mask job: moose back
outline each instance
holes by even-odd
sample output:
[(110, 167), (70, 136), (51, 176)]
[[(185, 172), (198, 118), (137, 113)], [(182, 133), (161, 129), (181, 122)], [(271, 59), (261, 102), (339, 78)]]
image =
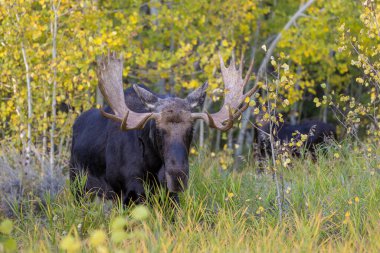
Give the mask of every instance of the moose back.
[[(311, 152), (314, 160), (316, 157), (315, 151), (317, 146), (324, 143), (329, 139), (336, 139), (336, 129), (334, 125), (329, 123), (325, 123), (321, 121), (315, 120), (308, 120), (295, 125), (287, 123), (272, 124), (272, 130), (273, 138), (275, 142), (286, 143), (290, 142), (292, 139), (296, 142), (301, 139), (301, 135), (307, 135), (307, 138), (305, 142), (305, 146), (306, 150)], [(262, 156), (271, 155), (271, 148), (269, 135), (270, 131), (270, 123), (266, 121), (262, 126), (258, 128), (257, 135), (257, 139), (260, 151)], [(295, 146), (291, 151), (291, 154), (295, 156), (300, 156), (300, 148)]]

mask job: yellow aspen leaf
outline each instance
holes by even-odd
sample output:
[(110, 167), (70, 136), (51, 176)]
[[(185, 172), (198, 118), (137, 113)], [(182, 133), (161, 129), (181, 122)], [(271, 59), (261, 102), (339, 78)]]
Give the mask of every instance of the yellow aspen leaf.
[(362, 84), (364, 83), (364, 80), (363, 79), (359, 77), (360, 78), (356, 78), (356, 82)]
[(281, 65), (281, 69), (282, 67), (286, 73), (287, 72), (289, 71), (289, 65), (285, 63)]
[(137, 15), (132, 15), (129, 17), (129, 21), (131, 25), (133, 25), (137, 24), (138, 20), (138, 19)]

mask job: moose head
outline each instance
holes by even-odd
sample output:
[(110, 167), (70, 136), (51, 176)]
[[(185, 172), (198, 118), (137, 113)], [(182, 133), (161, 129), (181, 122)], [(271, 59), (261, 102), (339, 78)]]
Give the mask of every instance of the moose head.
[(234, 54), (232, 57), (229, 67), (225, 67), (222, 57), (220, 56), (221, 71), (224, 84), (224, 92), (225, 96), (223, 105), (219, 111), (215, 113), (201, 112), (194, 112), (196, 108), (202, 105), (206, 96), (207, 82), (184, 98), (172, 97), (160, 98), (151, 92), (136, 85), (132, 85), (141, 102), (149, 109), (149, 112), (139, 113), (132, 110), (126, 105), (123, 89), (122, 77), (123, 63), (122, 56), (118, 57), (115, 53), (110, 53), (106, 56), (99, 57), (97, 61), (98, 65), (98, 69), (99, 87), (106, 101), (114, 112), (114, 114), (107, 113), (102, 111), (103, 116), (117, 122), (121, 122), (121, 130), (126, 131), (142, 129), (150, 119), (155, 121), (155, 130), (154, 139), (157, 150), (163, 162), (163, 167), (162, 171), (164, 180), (170, 192), (177, 192), (182, 191), (186, 188), (189, 174), (188, 156), (192, 137), (192, 129), (195, 120), (199, 119), (204, 120), (209, 127), (225, 131), (231, 129), (235, 120), (240, 116), (242, 112), (248, 108), (248, 103), (245, 103), (245, 99), (253, 94), (257, 89), (257, 85), (244, 94), (244, 88), (248, 82), (253, 69), (253, 60), (244, 79), (242, 78), (243, 64), (243, 57), (238, 68), (236, 68)]

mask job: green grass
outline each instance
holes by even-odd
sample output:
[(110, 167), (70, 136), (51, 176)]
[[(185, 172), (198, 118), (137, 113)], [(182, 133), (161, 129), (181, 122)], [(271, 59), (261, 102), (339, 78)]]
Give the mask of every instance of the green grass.
[[(123, 209), (118, 202), (85, 199), (77, 206), (67, 185), (54, 199), (47, 200), (45, 205), (39, 205), (39, 201), (30, 196), (26, 202), (18, 207), (12, 220), (14, 225), (10, 236), (16, 240), (19, 251), (44, 252), (56, 252), (64, 248), (75, 250), (77, 246), (84, 252), (230, 252), (313, 252), (317, 251), (336, 252), (380, 252), (380, 176), (379, 161), (374, 154), (379, 155), (380, 150), (372, 148), (372, 157), (363, 155), (363, 151), (350, 143), (341, 146), (329, 147), (326, 155), (319, 154), (318, 162), (314, 163), (309, 158), (293, 160), (292, 168), (278, 168), (278, 176), (283, 194), (283, 217), (280, 223), (276, 197), (276, 188), (271, 173), (257, 173), (257, 164), (252, 156), (239, 173), (221, 169), (217, 158), (210, 158), (210, 154), (202, 152), (191, 159), (191, 177), (189, 189), (180, 196), (181, 208), (173, 210), (163, 194), (150, 197), (156, 203), (148, 206), (149, 214), (145, 213), (145, 209)], [(107, 235), (102, 243), (103, 234)]]

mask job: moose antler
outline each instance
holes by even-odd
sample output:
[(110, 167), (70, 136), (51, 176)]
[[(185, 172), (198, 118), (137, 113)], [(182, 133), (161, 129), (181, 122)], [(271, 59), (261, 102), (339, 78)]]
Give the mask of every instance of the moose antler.
[(97, 73), (99, 81), (99, 88), (105, 99), (115, 114), (106, 113), (104, 110), (100, 110), (104, 116), (118, 122), (121, 122), (121, 129), (124, 130), (141, 129), (149, 119), (158, 117), (155, 113), (138, 113), (131, 110), (126, 105), (124, 96), (122, 79), (123, 63), (122, 56), (118, 57), (115, 52), (107, 54), (107, 56), (103, 55), (97, 59)]
[(225, 97), (223, 105), (220, 111), (211, 114), (207, 112), (205, 113), (192, 113), (192, 117), (195, 119), (203, 119), (210, 127), (225, 131), (233, 127), (233, 122), (248, 108), (249, 104), (247, 103), (243, 104), (246, 98), (252, 96), (259, 87), (256, 85), (244, 94), (244, 88), (249, 81), (253, 68), (254, 62), (252, 59), (247, 73), (244, 79), (242, 78), (243, 64), (244, 60), (242, 55), (238, 70), (236, 69), (235, 60), (235, 55), (232, 54), (230, 65), (226, 68), (222, 57), (219, 53), (222, 78), (223, 80)]

